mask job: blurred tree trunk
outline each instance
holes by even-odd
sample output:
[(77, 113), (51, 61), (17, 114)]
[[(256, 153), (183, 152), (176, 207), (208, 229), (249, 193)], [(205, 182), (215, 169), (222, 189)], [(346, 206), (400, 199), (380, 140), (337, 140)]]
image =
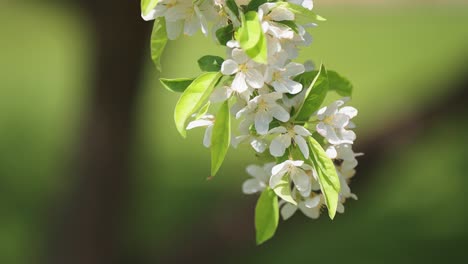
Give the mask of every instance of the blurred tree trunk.
[(83, 116), (84, 120), (77, 150), (72, 165), (72, 190), (66, 197), (60, 207), (58, 220), (55, 227), (47, 263), (67, 264), (80, 263), (92, 264), (97, 263), (117, 263), (119, 258), (117, 254), (119, 246), (118, 224), (124, 213), (130, 189), (129, 156), (134, 124), (134, 111), (139, 90), (144, 56), (146, 52), (151, 23), (146, 23), (140, 18), (139, 1), (84, 0), (75, 1), (88, 17), (93, 31), (94, 49), (92, 70), (94, 74), (87, 111)]

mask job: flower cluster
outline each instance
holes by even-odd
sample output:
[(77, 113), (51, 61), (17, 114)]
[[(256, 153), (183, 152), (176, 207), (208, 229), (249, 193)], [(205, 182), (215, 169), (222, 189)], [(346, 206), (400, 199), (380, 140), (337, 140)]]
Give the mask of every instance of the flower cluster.
[[(309, 46), (313, 41), (309, 31), (324, 19), (312, 13), (313, 0), (265, 1), (233, 0), (161, 0), (141, 14), (145, 20), (157, 19), (157, 23), (162, 23), (168, 40), (176, 39), (182, 32), (186, 35), (192, 35), (200, 30), (204, 34), (213, 36), (219, 44), (226, 46), (227, 59), (214, 56), (207, 56), (199, 60), (200, 67), (206, 73), (195, 79), (173, 80), (162, 80), (165, 87), (173, 91), (182, 87), (183, 94), (176, 108), (175, 118), (179, 131), (184, 135), (185, 131), (198, 127), (206, 127), (203, 144), (212, 150), (212, 176), (216, 173), (229, 145), (236, 147), (241, 144), (249, 144), (258, 156), (270, 161), (263, 166), (253, 165), (247, 166), (247, 173), (253, 177), (244, 182), (242, 189), (247, 194), (262, 192), (257, 208), (257, 214), (261, 214), (263, 210), (280, 210), (282, 217), (287, 220), (298, 209), (311, 218), (318, 218), (323, 208), (328, 207), (330, 217), (334, 217), (336, 211), (342, 213), (346, 199), (351, 198), (357, 199), (348, 186), (350, 180), (354, 175), (358, 155), (351, 150), (357, 135), (351, 130), (356, 127), (351, 120), (357, 115), (357, 109), (345, 105), (349, 99), (351, 87), (348, 81), (336, 73), (325, 69), (323, 65), (316, 69), (310, 61), (302, 63), (296, 61), (301, 48)], [(331, 90), (345, 97), (321, 108), (325, 96)], [(239, 120), (235, 135), (231, 137), (230, 115)], [(165, 44), (160, 35), (153, 31), (153, 42)], [(275, 196), (269, 200), (261, 198), (268, 192)], [(208, 114), (211, 109), (220, 109), (217, 114)], [(264, 199), (272, 204), (271, 208), (265, 205)], [(260, 243), (269, 238), (256, 238)], [(221, 108), (210, 106), (220, 104)], [(212, 23), (212, 35), (209, 29)]]

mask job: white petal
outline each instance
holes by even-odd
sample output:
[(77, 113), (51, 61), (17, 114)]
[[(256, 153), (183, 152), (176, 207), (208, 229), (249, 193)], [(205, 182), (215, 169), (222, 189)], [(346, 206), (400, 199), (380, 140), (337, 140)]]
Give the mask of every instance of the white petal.
[(286, 161), (284, 162), (279, 164), (272, 167), (271, 175), (272, 174), (278, 174), (283, 171), (284, 171), (283, 174), (285, 173), (287, 169), (287, 165), (290, 164)]
[(293, 127), (295, 133), (301, 136), (308, 137), (306, 136), (310, 136), (312, 135), (305, 127), (296, 125), (295, 124), (294, 129)]
[(297, 207), (294, 205), (290, 203), (286, 203), (281, 209), (281, 215), (284, 221), (288, 219), (297, 211)]
[(346, 115), (351, 119), (358, 115), (358, 110), (355, 108), (350, 106), (346, 106), (342, 108), (338, 112)]
[(334, 115), (332, 121), (332, 125), (337, 128), (344, 128), (349, 122), (349, 118), (347, 115), (339, 113), (338, 113)]
[(296, 187), (300, 192), (304, 192), (310, 189), (311, 184), (310, 179), (306, 173), (301, 169), (296, 169), (295, 168), (294, 173), (291, 173), (291, 177)]
[(342, 139), (342, 142), (340, 143), (345, 143), (352, 144), (356, 138), (356, 134), (353, 131), (349, 130), (342, 129), (338, 131)]
[(250, 165), (246, 167), (246, 171), (249, 175), (258, 179), (263, 177), (265, 173), (263, 167), (256, 165)]
[(275, 21), (294, 20), (295, 18), (294, 13), (289, 10), (289, 9), (281, 7), (277, 7), (279, 8), (274, 8), (270, 13), (269, 15), (271, 19)]
[(240, 93), (242, 93), (248, 90), (248, 87), (246, 82), (244, 73), (240, 72), (238, 72), (235, 77), (232, 84), (232, 89), (237, 92)]
[(332, 127), (321, 122), (322, 123), (317, 124), (317, 132), (324, 137), (332, 144), (338, 144), (342, 143), (340, 139), (337, 135), (335, 131)]
[(283, 177), (286, 172), (287, 171), (283, 169), (278, 173), (271, 176), (269, 184), (270, 188), (274, 189), (281, 181)]
[[(281, 157), (284, 155), (285, 151), (288, 146), (282, 142), (281, 137), (282, 136), (279, 136), (272, 140), (272, 141), (270, 145), (270, 154), (275, 157)], [(289, 143), (290, 145), (290, 142)]]
[(197, 16), (193, 15), (193, 16), (185, 20), (184, 27), (184, 33), (189, 36), (191, 36), (195, 34), (198, 30), (200, 27), (200, 22)]
[(255, 128), (258, 134), (262, 135), (267, 134), (267, 133), (269, 129), (269, 125), (270, 123), (273, 119), (271, 115), (269, 113), (260, 111), (255, 115)]
[(338, 213), (344, 213), (345, 209), (343, 204), (342, 203), (338, 203), (337, 210)]
[(264, 77), (258, 70), (254, 69), (248, 69), (246, 73), (246, 80), (249, 85), (253, 88), (262, 88), (264, 84)]
[(265, 188), (265, 184), (256, 179), (248, 179), (243, 183), (242, 188), (243, 193), (247, 194), (251, 194), (256, 193), (261, 191)]
[(243, 64), (247, 62), (249, 59), (249, 58), (245, 53), (243, 50), (235, 48), (234, 50), (233, 48), (232, 55), (233, 59), (239, 64)]
[(274, 106), (276, 107), (271, 107), (270, 111), (271, 111), (272, 116), (279, 120), (279, 121), (286, 122), (290, 119), (290, 115), (283, 107), (279, 106)]
[(269, 134), (282, 134), (287, 132), (287, 129), (285, 127), (281, 126), (277, 127), (276, 127), (272, 129), (267, 133)]
[(338, 158), (337, 157), (338, 154), (336, 148), (333, 146), (329, 146), (326, 151), (327, 156), (332, 159)]
[(290, 79), (283, 79), (283, 82), (287, 88), (289, 93), (295, 95), (293, 94), (297, 94), (301, 92), (303, 87), (301, 83), (296, 82)]
[(143, 13), (143, 11), (141, 15), (144, 20), (147, 21), (154, 20), (156, 17), (156, 9), (151, 10), (147, 15), (145, 15)]
[(212, 120), (198, 119), (200, 120), (196, 120), (189, 123), (186, 129), (189, 130), (193, 129), (193, 128), (209, 126), (213, 124), (213, 122)]
[(305, 203), (300, 203), (299, 206), (300, 210), (308, 217), (314, 219), (315, 219), (319, 218), (320, 214), (320, 207), (311, 208), (307, 208), (304, 204)]
[(266, 150), (267, 146), (267, 144), (264, 140), (254, 139), (250, 142), (250, 144), (254, 150), (258, 153), (262, 153)]
[(290, 77), (298, 75), (304, 72), (305, 70), (305, 69), (304, 65), (298, 63), (290, 62), (286, 67), (286, 73), (285, 71), (286, 76)]
[(321, 196), (319, 195), (317, 195), (312, 198), (309, 198), (304, 201), (304, 203), (305, 207), (310, 208), (314, 208), (319, 206), (321, 201)]
[(174, 40), (178, 38), (180, 35), (182, 31), (182, 29), (184, 25), (184, 21), (183, 20), (179, 20), (174, 22), (170, 21), (167, 21), (166, 25), (166, 29), (168, 37), (170, 40)]
[(295, 137), (295, 141), (299, 147), (306, 160), (307, 159), (309, 158), (309, 148), (307, 144), (307, 143), (303, 137), (296, 135)]
[(203, 143), (204, 146), (208, 148), (211, 146), (211, 141), (212, 135), (213, 125), (209, 126), (208, 126), (205, 132)]
[(231, 59), (229, 59), (223, 62), (221, 67), (221, 71), (223, 75), (230, 75), (234, 74), (238, 72), (238, 67), (239, 67), (238, 63)]

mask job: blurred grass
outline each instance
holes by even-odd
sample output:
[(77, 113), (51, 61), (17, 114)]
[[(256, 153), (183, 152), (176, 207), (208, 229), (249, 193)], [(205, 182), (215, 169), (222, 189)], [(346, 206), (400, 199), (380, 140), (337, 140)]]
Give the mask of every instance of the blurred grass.
[[(4, 37), (0, 43), (0, 210), (0, 263), (31, 263), (41, 249), (47, 222), (45, 211), (66, 187), (64, 168), (72, 151), (80, 123), (79, 115), (85, 113), (88, 70), (91, 55), (86, 25), (77, 12), (48, 5), (11, 3), (0, 8), (0, 31)], [(225, 257), (232, 262), (285, 262), (295, 258), (318, 261), (330, 258), (351, 263), (394, 262), (409, 263), (454, 258), (460, 255), (461, 246), (467, 239), (465, 224), (468, 213), (464, 205), (462, 188), (466, 182), (462, 169), (468, 153), (461, 146), (466, 146), (467, 123), (448, 117), (416, 142), (412, 143), (404, 153), (390, 153), (371, 181), (369, 188), (359, 193), (360, 201), (348, 203), (347, 213), (332, 223), (325, 218), (315, 222), (299, 216), (281, 225), (276, 238), (261, 248), (254, 247), (253, 229), (251, 245), (245, 245), (245, 250)], [(329, 20), (313, 31), (315, 42), (300, 59), (312, 59), (340, 72), (352, 80), (356, 88), (353, 103), (361, 110), (358, 121), (360, 138), (385, 127), (388, 123), (438, 100), (450, 92), (450, 81), (460, 77), (461, 68), (468, 56), (468, 9), (436, 7), (349, 8), (329, 7), (315, 10)], [(255, 198), (242, 196), (240, 189), (242, 181), (247, 178), (243, 168), (253, 160), (253, 153), (243, 150), (232, 150), (218, 177), (210, 182), (204, 181), (209, 172), (209, 152), (201, 146), (202, 131), (190, 132), (188, 140), (181, 140), (172, 122), (172, 112), (178, 97), (159, 87), (152, 65), (148, 62), (145, 90), (142, 95), (138, 118), (140, 125), (134, 153), (135, 198), (124, 229), (128, 247), (150, 252), (155, 248), (170, 248), (175, 240), (190, 237), (192, 224), (203, 222), (205, 217), (225, 208), (225, 201), (236, 199), (240, 202), (251, 201), (253, 211)], [(198, 74), (195, 61), (206, 53), (223, 55), (224, 51), (205, 38), (199, 36), (171, 42), (163, 60), (163, 77), (189, 77)], [(442, 241), (445, 246), (437, 248)]]

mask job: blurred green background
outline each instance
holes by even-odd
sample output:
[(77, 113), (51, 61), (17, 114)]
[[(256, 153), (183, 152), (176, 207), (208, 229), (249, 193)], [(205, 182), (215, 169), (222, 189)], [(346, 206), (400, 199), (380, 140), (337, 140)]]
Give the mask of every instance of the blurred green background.
[[(428, 128), (395, 148), (381, 149), (381, 158), (361, 181), (359, 171), (351, 187), (355, 186), (359, 200), (346, 203), (346, 213), (331, 221), (325, 217), (314, 222), (297, 213), (290, 221), (282, 222), (275, 237), (263, 246), (255, 246), (253, 224), (254, 196), (243, 196), (240, 185), (248, 177), (244, 171), (245, 166), (255, 161), (253, 154), (244, 148), (231, 151), (217, 178), (206, 182), (209, 171), (209, 152), (201, 145), (202, 131), (191, 132), (185, 141), (178, 135), (172, 120), (172, 113), (178, 96), (163, 89), (147, 54), (144, 88), (138, 99), (137, 130), (132, 147), (132, 175), (134, 193), (121, 228), (122, 254), (129, 258), (142, 259), (154, 264), (162, 255), (178, 254), (180, 248), (188, 248), (213, 234), (228, 245), (219, 251), (206, 248), (206, 263), (286, 263), (290, 261), (366, 263), (429, 263), (468, 260), (465, 250), (468, 244), (468, 210), (464, 188), (468, 183), (466, 172), (468, 137), (466, 111), (431, 120)], [(91, 27), (79, 10), (53, 1), (5, 1), (0, 3), (0, 222), (0, 263), (35, 263), (46, 247), (50, 217), (49, 210), (70, 187), (66, 171), (81, 132), (82, 118), (88, 104), (88, 86), (92, 75), (89, 65), (93, 59)], [(303, 52), (301, 59), (312, 59), (347, 76), (356, 85), (352, 104), (359, 109), (357, 152), (360, 143), (381, 133), (399, 121), (443, 101), (458, 89), (468, 89), (456, 85), (467, 78), (468, 44), (468, 3), (459, 0), (457, 4), (448, 3), (374, 4), (363, 1), (358, 5), (325, 2), (316, 0), (316, 12), (329, 19), (314, 30), (314, 45)], [(216, 47), (213, 41), (198, 35), (190, 39), (185, 37), (170, 43), (162, 61), (164, 77), (192, 77), (198, 73), (196, 60), (207, 53), (223, 55), (225, 50)], [(237, 233), (227, 229), (245, 222)], [(241, 208), (247, 208), (253, 212), (245, 214)]]

